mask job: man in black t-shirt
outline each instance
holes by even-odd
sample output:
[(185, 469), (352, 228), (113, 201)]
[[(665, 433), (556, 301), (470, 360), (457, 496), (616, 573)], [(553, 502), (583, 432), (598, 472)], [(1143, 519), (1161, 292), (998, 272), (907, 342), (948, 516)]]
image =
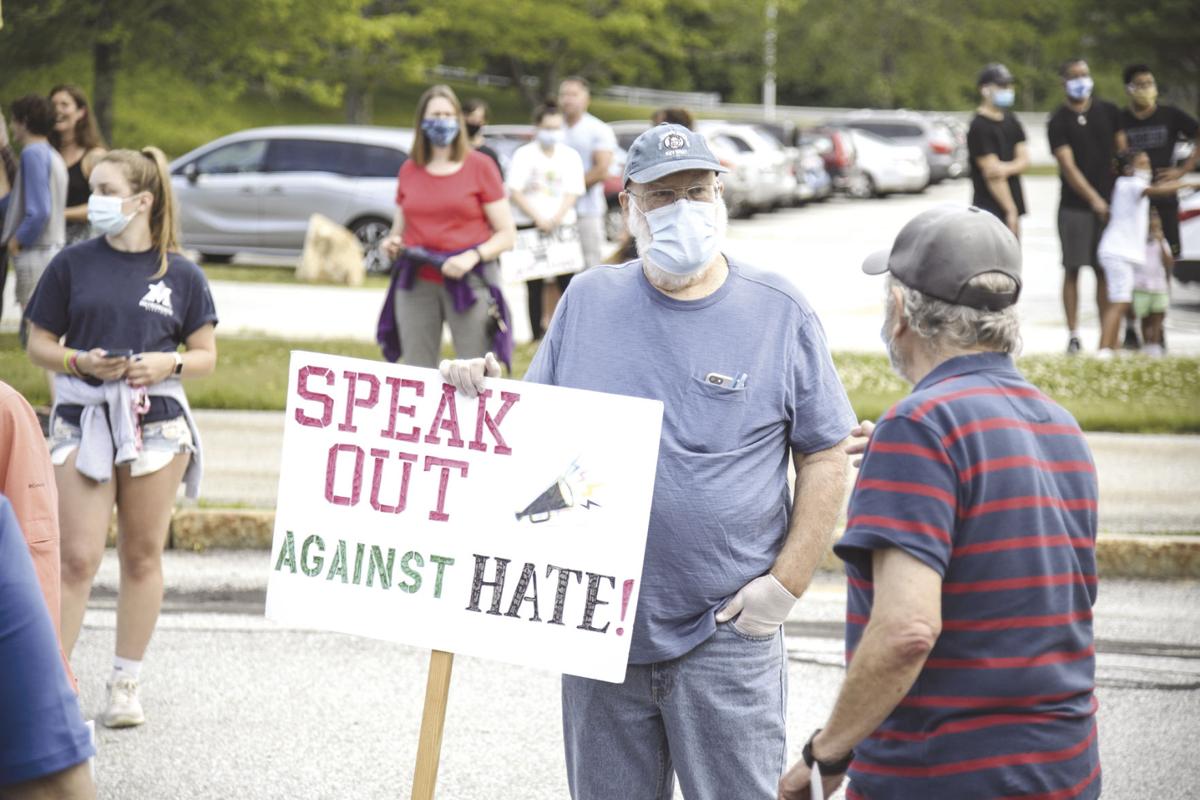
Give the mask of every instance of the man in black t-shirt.
[(1049, 118), (1047, 128), (1050, 147), (1059, 165), (1061, 189), (1058, 225), (1064, 271), (1062, 297), (1069, 334), (1067, 354), (1079, 353), (1082, 348), (1078, 330), (1078, 276), (1080, 267), (1091, 266), (1096, 276), (1096, 300), (1101, 320), (1107, 303), (1106, 282), (1096, 257), (1096, 250), (1109, 213), (1108, 203), (1115, 178), (1113, 164), (1116, 148), (1119, 110), (1114, 104), (1092, 97), (1093, 83), (1087, 63), (1082, 59), (1070, 59), (1059, 69), (1067, 99)]
[(1015, 99), (1013, 76), (1003, 64), (994, 63), (986, 66), (980, 74), (977, 82), (982, 100), (969, 127), (967, 141), (974, 193), (973, 205), (997, 215), (1019, 237), (1019, 218), (1025, 211), (1020, 175), (1028, 166), (1024, 130), (1010, 110)]
[[(1175, 180), (1194, 169), (1200, 144), (1200, 125), (1197, 120), (1175, 106), (1157, 104), (1157, 85), (1149, 66), (1137, 64), (1126, 67), (1123, 76), (1130, 102), (1130, 106), (1119, 113), (1119, 125), (1128, 147), (1148, 152), (1157, 180)], [(1158, 209), (1164, 233), (1175, 256), (1179, 256), (1180, 242), (1177, 196), (1151, 198), (1152, 204)], [(1190, 156), (1178, 167), (1172, 166), (1175, 144), (1182, 139), (1196, 139), (1196, 144)]]

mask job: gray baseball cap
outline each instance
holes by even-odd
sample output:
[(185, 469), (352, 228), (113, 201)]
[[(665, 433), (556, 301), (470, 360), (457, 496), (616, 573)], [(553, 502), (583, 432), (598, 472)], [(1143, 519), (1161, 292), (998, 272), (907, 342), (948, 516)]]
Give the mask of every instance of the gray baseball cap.
[(703, 135), (676, 124), (662, 123), (640, 134), (629, 148), (623, 178), (623, 186), (631, 181), (642, 184), (652, 182), (672, 173), (688, 170), (704, 170), (723, 173), (728, 171), (711, 152)]
[[(862, 268), (865, 273), (875, 275), (889, 272), (902, 283), (923, 293), (952, 304), (993, 311), (1001, 310), (1017, 302), (1021, 287), (1021, 248), (1016, 236), (995, 216), (976, 207), (940, 206), (920, 214), (907, 223), (897, 236), (891, 249), (874, 253), (864, 261)], [(1016, 281), (1016, 291), (1005, 293), (991, 292), (967, 286), (969, 281), (979, 275), (999, 271)]]

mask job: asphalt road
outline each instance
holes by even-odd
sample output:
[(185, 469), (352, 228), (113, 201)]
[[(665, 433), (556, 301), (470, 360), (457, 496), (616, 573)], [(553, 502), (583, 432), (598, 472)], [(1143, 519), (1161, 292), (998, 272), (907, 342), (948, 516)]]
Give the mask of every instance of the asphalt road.
[[(269, 558), (264, 552), (211, 552), (203, 555), (167, 553), (167, 606), (144, 666), (142, 691), (149, 723), (131, 731), (99, 730), (97, 770), (101, 798), (364, 798), (393, 798), (409, 796), (429, 653), (393, 643), (281, 627), (262, 618), (261, 608)], [(1102, 583), (1096, 613), (1100, 737), (1106, 798), (1193, 798), (1200, 773), (1194, 751), (1200, 732), (1200, 623), (1200, 582), (1149, 583), (1113, 580)], [(444, 740), (438, 797), (457, 800), (565, 798), (567, 793), (562, 760), (557, 675), (459, 656), (456, 660)], [(840, 575), (823, 573), (787, 623), (790, 659), (789, 746), (794, 757), (808, 733), (825, 719), (841, 680), (841, 620), (845, 596)], [(108, 553), (73, 661), (83, 687), (82, 704), (88, 716), (98, 713), (113, 644), (115, 558)]]

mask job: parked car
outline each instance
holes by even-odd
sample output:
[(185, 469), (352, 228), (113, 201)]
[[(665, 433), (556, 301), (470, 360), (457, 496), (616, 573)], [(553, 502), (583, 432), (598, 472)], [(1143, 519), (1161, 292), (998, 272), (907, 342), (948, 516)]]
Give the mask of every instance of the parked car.
[(378, 246), (389, 231), (394, 214), (397, 175), (412, 146), (413, 132), (408, 129), (348, 125), (344, 126), (281, 126), (246, 130), (217, 139), (178, 158), (169, 164), (178, 203), (182, 246), (200, 251), (203, 260), (225, 262), (241, 251), (290, 256), (301, 253), (310, 216), (318, 212), (351, 230), (363, 245), (368, 271), (386, 271), (388, 264)]
[(954, 142), (950, 130), (943, 124), (939, 124), (920, 113), (902, 110), (890, 111), (862, 110), (845, 116), (834, 121), (838, 125), (866, 131), (904, 145), (915, 145), (922, 149), (928, 163), (931, 179), (935, 183), (950, 177), (955, 177), (951, 172), (956, 161), (954, 157)]
[(947, 170), (947, 177), (955, 179), (969, 175), (969, 155), (967, 145), (967, 138), (968, 126), (962, 121), (950, 117), (938, 115), (931, 118), (936, 129), (942, 129), (951, 146), (951, 160)]
[(759, 123), (754, 126), (761, 134), (776, 141), (788, 155), (790, 168), (795, 180), (795, 190), (792, 200), (793, 204), (825, 199), (833, 192), (832, 182), (821, 155), (812, 144), (799, 144), (798, 130), (789, 122), (775, 122), (773, 123)]
[[(697, 121), (697, 130), (705, 136), (715, 155), (731, 171), (722, 176), (727, 192), (726, 201), (732, 216), (738, 216), (748, 212), (768, 210), (788, 202), (795, 192), (795, 176), (791, 173), (787, 155), (779, 145), (747, 124), (707, 120)], [(731, 202), (729, 189), (733, 189)]]
[(1179, 219), (1181, 251), (1175, 262), (1173, 273), (1176, 280), (1186, 283), (1200, 282), (1200, 190), (1184, 190), (1179, 193)]
[(923, 151), (919, 146), (899, 144), (863, 130), (850, 129), (849, 135), (854, 144), (858, 172), (849, 192), (854, 196), (881, 196), (895, 192), (922, 192), (929, 184), (929, 167)]
[(853, 143), (847, 130), (833, 127), (822, 127), (799, 132), (798, 141), (801, 146), (811, 146), (821, 157), (834, 191), (850, 193), (851, 186), (863, 184), (861, 176), (855, 164), (856, 156)]

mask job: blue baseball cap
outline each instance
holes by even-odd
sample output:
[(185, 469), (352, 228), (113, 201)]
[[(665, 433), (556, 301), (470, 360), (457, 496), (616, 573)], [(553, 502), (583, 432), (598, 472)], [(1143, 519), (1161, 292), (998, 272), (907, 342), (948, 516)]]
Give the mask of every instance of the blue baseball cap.
[(723, 173), (728, 171), (711, 152), (703, 135), (677, 124), (662, 123), (640, 134), (629, 148), (623, 178), (623, 186), (631, 181), (642, 184), (651, 182), (673, 173), (688, 170), (702, 170)]

